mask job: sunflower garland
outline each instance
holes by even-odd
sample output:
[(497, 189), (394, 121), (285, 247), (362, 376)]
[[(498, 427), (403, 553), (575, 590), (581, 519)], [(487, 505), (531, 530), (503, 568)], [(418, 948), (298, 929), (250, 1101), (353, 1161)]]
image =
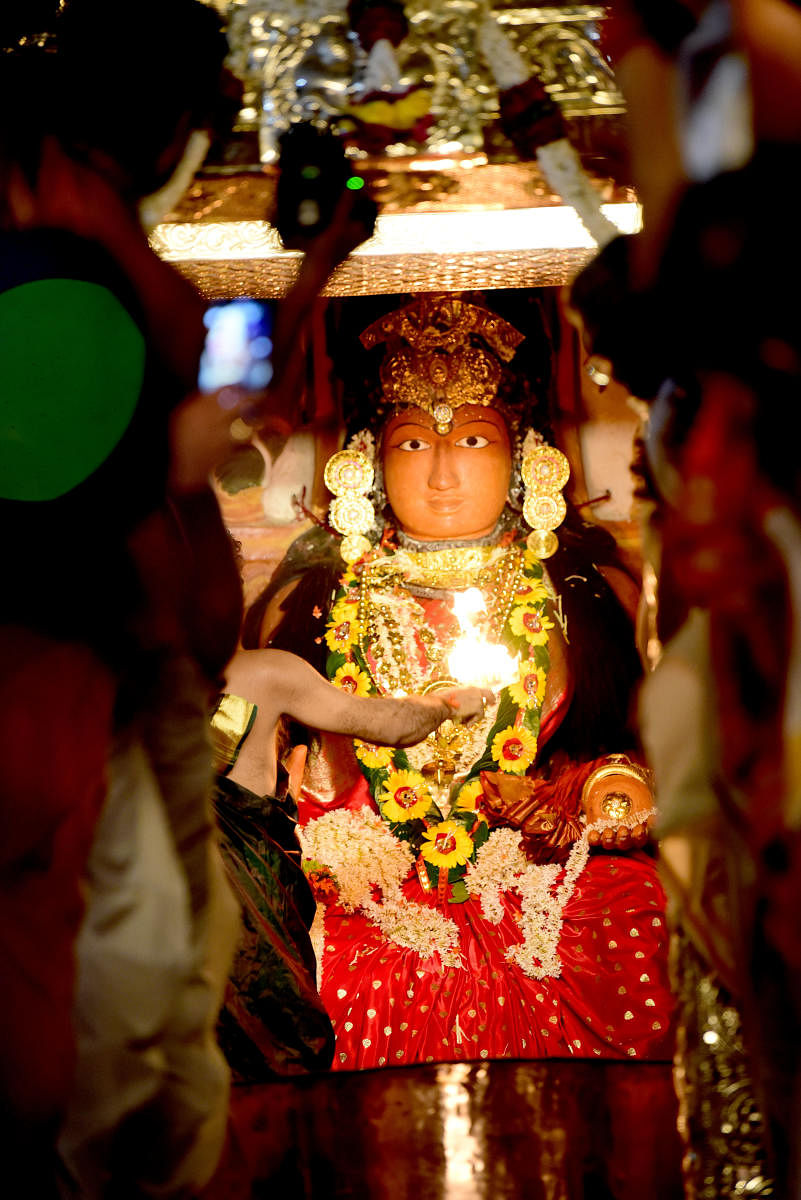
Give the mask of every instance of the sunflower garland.
[[(541, 563), (527, 548), (523, 554), (512, 605), (500, 639), (519, 660), (519, 678), (501, 692), (496, 720), (488, 734), (484, 750), (463, 781), (446, 819), (436, 802), (423, 775), (411, 769), (404, 750), (354, 740), (355, 753), (381, 815), (393, 835), (415, 855), (421, 883), (437, 890), (440, 898), (460, 903), (468, 897), (463, 877), (490, 833), (481, 811), (482, 791), (480, 777), (481, 770), (497, 770), (521, 776), (535, 760), (550, 657), (546, 643), (554, 622), (546, 615), (550, 594)], [(359, 695), (379, 695), (361, 646), (358, 616), (360, 581), (351, 567), (341, 579), (324, 636), (330, 651), (326, 671), (333, 684)], [(387, 547), (377, 552), (389, 557), (394, 551)]]
[(512, 774), (524, 774), (533, 761), (537, 750), (537, 739), (529, 730), (524, 727), (509, 726), (496, 734), (491, 747), (492, 758), (497, 762), (499, 770)]
[(324, 639), (330, 651), (338, 651), (346, 653), (353, 644), (358, 641), (359, 633), (359, 624), (357, 618), (357, 609), (351, 605), (342, 605), (337, 607), (332, 613)]
[(433, 801), (423, 776), (413, 770), (389, 770), (385, 783), (385, 789), (378, 797), (382, 814), (390, 823), (402, 823), (423, 817), (430, 811)]
[(455, 867), (466, 866), (474, 852), (475, 842), (468, 834), (462, 824), (455, 820), (445, 820), (424, 830), (420, 853), (424, 860), (439, 869), (449, 870)]
[(354, 748), (357, 759), (367, 768), (372, 769), (391, 766), (393, 762), (393, 753), (392, 748), (368, 742), (354, 738)]
[(334, 685), (349, 693), (364, 697), (369, 696), (372, 692), (372, 682), (368, 673), (353, 662), (346, 662), (336, 670), (331, 680)]
[(547, 679), (546, 672), (540, 667), (533, 666), (527, 659), (520, 666), (518, 678), (514, 683), (509, 686), (509, 694), (513, 701), (520, 707), (527, 707), (532, 700), (541, 704), (544, 698)]

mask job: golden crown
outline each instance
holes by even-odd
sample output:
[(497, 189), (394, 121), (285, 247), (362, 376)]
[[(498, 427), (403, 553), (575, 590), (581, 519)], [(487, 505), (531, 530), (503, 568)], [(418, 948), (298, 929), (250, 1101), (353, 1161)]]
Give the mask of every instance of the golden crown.
[(452, 296), (427, 295), (378, 319), (361, 334), (361, 341), (367, 349), (387, 342), (387, 352), (379, 371), (385, 400), (398, 407), (414, 405), (431, 414), (437, 423), (438, 432), (446, 432), (450, 427), (454, 409), (466, 404), (489, 406), (495, 402), (502, 375), (502, 363), (511, 360), (524, 336), (507, 321), (487, 309)]

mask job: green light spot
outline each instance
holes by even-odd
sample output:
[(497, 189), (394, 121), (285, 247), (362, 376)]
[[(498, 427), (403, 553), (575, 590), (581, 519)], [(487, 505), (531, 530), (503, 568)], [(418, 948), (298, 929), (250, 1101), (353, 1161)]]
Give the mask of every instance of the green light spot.
[(320, 175), (320, 168), (315, 165), (306, 165), (301, 170), (301, 177), (306, 180), (312, 180), (317, 179)]
[(0, 295), (0, 420), (0, 498), (29, 501), (49, 501), (65, 494), (93, 473), (115, 449), (130, 424), (137, 406), (145, 368), (145, 346), (142, 334), (119, 300), (101, 284), (65, 278), (34, 281), (17, 286)]
[(357, 191), (362, 189), (365, 185), (364, 181), (361, 177), (353, 176), (346, 181), (346, 187), (350, 190)]

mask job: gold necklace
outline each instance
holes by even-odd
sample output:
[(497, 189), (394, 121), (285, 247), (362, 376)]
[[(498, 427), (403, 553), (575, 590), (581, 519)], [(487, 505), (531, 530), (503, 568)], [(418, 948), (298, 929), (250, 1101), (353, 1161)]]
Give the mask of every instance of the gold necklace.
[(414, 550), (402, 548), (395, 552), (396, 566), (403, 572), (407, 583), (417, 586), (448, 591), (458, 591), (476, 585), (477, 581), (490, 565), (504, 555), (504, 550), (496, 546), (470, 546), (466, 547), (450, 547), (431, 550)]
[[(436, 634), (429, 626), (420, 602), (408, 589), (413, 586), (434, 586), (436, 591), (450, 592), (476, 586), (481, 592), (486, 606), (485, 635), (490, 642), (499, 639), (507, 621), (522, 572), (523, 552), (521, 548), (469, 547), (427, 552), (397, 551), (391, 556), (366, 564), (361, 577), (359, 615), (359, 645), (365, 660), (376, 664), (372, 670), (376, 685), (383, 694), (419, 693), (434, 682), (447, 678), (445, 665), (459, 630)], [(452, 581), (457, 572), (462, 584), (461, 588), (444, 588), (442, 580)], [(421, 646), (426, 660), (422, 665), (419, 660)], [(410, 561), (416, 572), (410, 580)]]

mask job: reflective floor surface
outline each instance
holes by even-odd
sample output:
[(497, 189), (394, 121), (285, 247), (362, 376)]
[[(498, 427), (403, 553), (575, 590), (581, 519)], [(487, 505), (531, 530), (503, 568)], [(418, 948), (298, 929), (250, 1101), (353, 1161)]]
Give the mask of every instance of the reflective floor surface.
[(333, 1074), (234, 1090), (229, 1140), (222, 1164), (202, 1200), (353, 1198), (360, 1200), (613, 1200), (681, 1200), (680, 1151), (675, 1130), (675, 1106), (669, 1065), (549, 1061), (541, 1062), (510, 1061), (445, 1064)]

